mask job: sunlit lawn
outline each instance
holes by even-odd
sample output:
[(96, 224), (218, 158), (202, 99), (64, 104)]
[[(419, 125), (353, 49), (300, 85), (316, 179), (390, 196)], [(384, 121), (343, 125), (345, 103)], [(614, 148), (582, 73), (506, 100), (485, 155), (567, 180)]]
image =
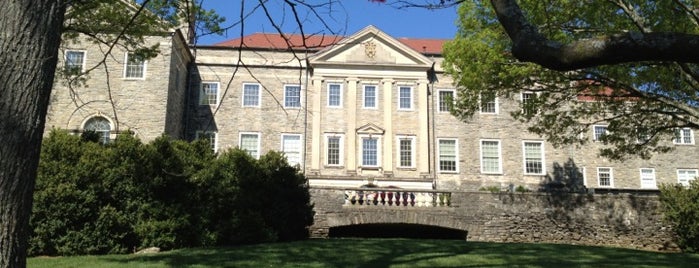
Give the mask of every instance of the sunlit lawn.
[(146, 255), (118, 255), (63, 257), (37, 257), (28, 259), (28, 267), (203, 267), (699, 267), (699, 254), (681, 254), (659, 253), (616, 248), (573, 246), (569, 245), (488, 243), (470, 242), (455, 240), (379, 239), (338, 239), (316, 240), (300, 241), (302, 242), (266, 244), (224, 248), (211, 248), (185, 249)]

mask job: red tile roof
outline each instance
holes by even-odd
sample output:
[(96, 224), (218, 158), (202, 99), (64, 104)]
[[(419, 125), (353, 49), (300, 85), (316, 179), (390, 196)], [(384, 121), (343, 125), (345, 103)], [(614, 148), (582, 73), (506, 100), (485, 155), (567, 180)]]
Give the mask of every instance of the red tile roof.
[[(230, 47), (240, 47), (242, 45), (247, 48), (270, 49), (304, 49), (305, 46), (311, 50), (319, 50), (323, 48), (337, 43), (343, 39), (343, 36), (318, 35), (306, 36), (304, 45), (302, 36), (298, 34), (287, 35), (288, 43), (280, 34), (260, 33), (255, 33), (241, 38), (237, 38), (214, 44), (213, 46)], [(398, 38), (397, 40), (420, 53), (427, 54), (441, 54), (443, 45), (448, 39), (422, 39)]]

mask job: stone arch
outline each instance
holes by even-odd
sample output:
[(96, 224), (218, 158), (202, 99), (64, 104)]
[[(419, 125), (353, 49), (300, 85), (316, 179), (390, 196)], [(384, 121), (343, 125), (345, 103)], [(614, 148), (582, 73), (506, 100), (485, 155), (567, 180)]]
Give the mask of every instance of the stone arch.
[(327, 224), (326, 228), (331, 228), (344, 226), (368, 224), (409, 224), (446, 228), (468, 232), (469, 230), (469, 224), (453, 216), (454, 212), (450, 209), (409, 209), (399, 210), (377, 209), (361, 209), (359, 210), (349, 210), (339, 213), (326, 214), (327, 220)]

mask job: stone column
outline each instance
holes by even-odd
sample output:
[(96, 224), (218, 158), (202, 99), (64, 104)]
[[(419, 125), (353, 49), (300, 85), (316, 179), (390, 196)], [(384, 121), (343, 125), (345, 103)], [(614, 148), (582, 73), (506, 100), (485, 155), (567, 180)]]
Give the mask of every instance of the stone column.
[(383, 140), (382, 162), (383, 174), (387, 177), (393, 177), (393, 130), (392, 124), (393, 120), (392, 113), (393, 115), (393, 104), (392, 106), (393, 98), (393, 80), (389, 79), (385, 79), (381, 81), (383, 86), (382, 90), (383, 92), (383, 112), (385, 135), (384, 133)]
[(319, 173), (321, 165), (321, 142), (323, 138), (321, 131), (321, 108), (322, 84), (323, 80), (320, 78), (314, 78), (312, 81), (312, 105), (310, 109), (312, 111), (311, 116), (312, 116), (311, 145), (311, 173), (320, 175)]
[(429, 152), (429, 137), (428, 114), (428, 99), (427, 97), (428, 93), (427, 89), (428, 81), (424, 80), (419, 80), (416, 92), (418, 100), (417, 108), (419, 112), (418, 118), (419, 130), (417, 155), (419, 159), (417, 159), (418, 165), (418, 170), (421, 175), (429, 175), (429, 162), (428, 158)]
[(357, 94), (358, 78), (347, 78), (347, 106), (346, 113), (347, 129), (345, 147), (346, 164), (345, 164), (348, 175), (356, 175), (356, 133), (357, 125), (356, 127), (357, 99)]

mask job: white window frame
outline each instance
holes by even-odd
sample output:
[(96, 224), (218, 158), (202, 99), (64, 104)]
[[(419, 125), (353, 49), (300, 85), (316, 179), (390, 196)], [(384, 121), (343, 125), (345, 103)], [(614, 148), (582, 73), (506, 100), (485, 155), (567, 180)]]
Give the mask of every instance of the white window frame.
[[(114, 131), (113, 124), (112, 120), (106, 117), (99, 115), (95, 115), (97, 116), (92, 116), (86, 119), (82, 124), (83, 131), (93, 131), (100, 135), (100, 139), (99, 142), (105, 144), (109, 144), (112, 140), (112, 131)], [(100, 129), (90, 129), (88, 123), (92, 123), (90, 122), (94, 120), (99, 120), (102, 122), (106, 122), (108, 130)]]
[[(694, 145), (694, 138), (693, 129), (689, 128), (677, 128), (679, 129), (675, 129), (675, 136), (673, 139), (673, 143), (676, 145)], [(685, 142), (685, 138), (687, 138), (684, 134), (684, 133), (687, 129), (689, 132), (689, 138), (690, 142), (688, 143)], [(677, 135), (679, 132), (679, 140)]]
[[(261, 85), (257, 83), (243, 83), (243, 85), (241, 89), (241, 103), (242, 107), (260, 107), (261, 105)], [(246, 98), (245, 87), (248, 86), (257, 86), (257, 104), (255, 105), (250, 105), (245, 103), (245, 96)]]
[[(480, 155), (480, 170), (482, 174), (502, 174), (503, 172), (502, 146), (502, 142), (498, 139), (482, 139), (479, 141)], [(498, 158), (497, 157), (498, 163), (498, 170), (496, 171), (487, 171), (485, 170), (483, 145), (484, 142), (497, 142)]]
[[(367, 109), (378, 109), (379, 103), (379, 99), (378, 97), (379, 93), (379, 89), (378, 85), (374, 84), (366, 84), (368, 85), (363, 85), (362, 96), (362, 108)], [(367, 87), (373, 87), (374, 89), (374, 97), (373, 95), (374, 102), (374, 106), (367, 106), (367, 100), (366, 91)]]
[(493, 100), (494, 106), (494, 112), (484, 112), (484, 104), (482, 100), (483, 98), (483, 94), (479, 95), (479, 113), (482, 114), (499, 114), (499, 99), (497, 95), (495, 95)]
[[(303, 105), (303, 89), (301, 85), (293, 84), (287, 84), (289, 85), (284, 85), (284, 101), (283, 99), (284, 108), (296, 109), (300, 109)], [(287, 105), (288, 92), (288, 88), (290, 88), (291, 87), (297, 87), (299, 92), (298, 97), (298, 106), (291, 106)]]
[[(640, 184), (641, 188), (648, 189), (657, 189), (656, 173), (654, 168), (640, 168), (639, 171)], [(644, 179), (650, 181), (652, 181), (653, 186), (648, 186), (644, 185)], [(652, 176), (644, 176), (644, 170), (646, 171), (650, 170), (652, 172), (648, 173)]]
[[(298, 164), (300, 167), (303, 163), (304, 156), (303, 153), (303, 148), (305, 145), (304, 143), (302, 134), (286, 133), (282, 134), (281, 133), (280, 146), (280, 151), (284, 153), (286, 158), (290, 165), (294, 166)], [(299, 158), (297, 163), (293, 163), (289, 162), (288, 156), (286, 155), (287, 151), (285, 149), (285, 137), (298, 137), (299, 145), (298, 152), (292, 152), (294, 153), (298, 153)]]
[(86, 63), (87, 59), (87, 51), (85, 50), (68, 49), (64, 51), (64, 71), (68, 72), (67, 68), (68, 66), (68, 54), (72, 52), (82, 53), (83, 54), (82, 59), (82, 61), (80, 65), (80, 69), (78, 73), (71, 73), (69, 72), (70, 75), (76, 75), (84, 72), (85, 70)]
[(248, 152), (253, 158), (258, 159), (260, 159), (259, 158), (261, 154), (261, 136), (260, 132), (241, 132), (239, 133), (238, 146), (239, 148), (247, 152), (247, 150), (244, 149), (242, 145), (242, 137), (245, 135), (256, 135), (257, 137), (257, 142), (256, 147), (257, 145), (257, 151), (256, 155), (250, 154), (250, 152)]
[[(334, 133), (326, 133), (324, 138), (325, 144), (324, 157), (325, 161), (324, 162), (326, 166), (339, 167), (343, 166), (344, 164), (344, 134)], [(337, 138), (339, 139), (338, 162), (337, 164), (333, 164), (329, 163), (329, 141), (330, 138)]]
[[(452, 103), (451, 102), (452, 108), (455, 103), (455, 94), (456, 96), (455, 90), (449, 89), (439, 89), (438, 92), (437, 104), (436, 105), (439, 113), (449, 113), (451, 112), (451, 108), (448, 106), (447, 105), (446, 110), (442, 110), (442, 105), (441, 107), (442, 102), (441, 98), (442, 96), (441, 92), (449, 92), (451, 93)], [(447, 104), (446, 99), (444, 103)]]
[[(546, 173), (545, 149), (545, 145), (543, 141), (527, 140), (522, 141), (523, 164), (523, 171), (525, 175), (545, 175)], [(541, 171), (540, 173), (531, 173), (527, 171), (527, 161), (526, 148), (526, 144), (539, 144), (541, 149), (540, 153)]]
[[(459, 140), (456, 138), (438, 138), (437, 141), (437, 151), (438, 156), (437, 169), (440, 173), (458, 173), (459, 171)], [(454, 141), (454, 143), (455, 161), (454, 159), (455, 170), (443, 170), (440, 163), (441, 163), (442, 159), (442, 153), (440, 149), (440, 141), (443, 141), (441, 140), (450, 141)]]
[[(397, 167), (402, 168), (415, 168), (416, 165), (415, 160), (416, 160), (415, 155), (415, 136), (399, 135), (397, 136), (396, 137), (396, 147), (397, 163)], [(401, 141), (403, 140), (409, 140), (410, 142), (410, 165), (403, 165), (402, 160), (402, 154)]]
[(218, 152), (218, 133), (215, 131), (211, 131), (198, 130), (195, 134), (195, 140), (199, 139), (204, 135), (213, 134), (213, 141), (210, 141), (213, 152)]
[[(696, 169), (677, 169), (677, 177), (678, 183), (684, 186), (689, 186), (690, 181), (695, 180), (698, 175), (699, 177), (699, 171)], [(689, 175), (682, 176), (681, 177), (680, 172), (685, 172), (685, 173), (689, 172), (693, 172), (695, 177), (689, 177)]]
[[(334, 108), (341, 108), (343, 105), (343, 84), (341, 83), (328, 83), (327, 86), (327, 107)], [(331, 86), (339, 86), (339, 94), (338, 98), (339, 98), (338, 102), (340, 102), (336, 105), (332, 105), (331, 102)]]
[[(614, 175), (613, 168), (611, 167), (597, 167), (597, 185), (598, 187), (609, 188), (613, 188), (614, 186)], [(601, 185), (601, 176), (600, 176), (603, 172), (600, 171), (603, 169), (608, 169), (609, 171), (609, 185)]]
[(143, 59), (142, 64), (142, 75), (139, 77), (126, 76), (128, 75), (129, 57), (131, 55), (135, 55), (134, 53), (126, 52), (124, 56), (124, 63), (123, 68), (124, 66), (123, 74), (123, 78), (129, 80), (142, 80), (146, 79), (147, 67), (147, 60)]
[(534, 97), (534, 98), (538, 97), (538, 93), (536, 92), (526, 91), (522, 91), (520, 94), (520, 98), (522, 113), (526, 115), (530, 115), (530, 113), (531, 112), (533, 112), (531, 114), (537, 114), (539, 110), (535, 109), (534, 111), (529, 111), (526, 108), (526, 99), (523, 97), (526, 95), (530, 95)]
[[(413, 87), (411, 86), (398, 86), (397, 97), (398, 110), (405, 111), (409, 111), (413, 110), (414, 104), (413, 105), (414, 100)], [(401, 107), (402, 102), (401, 101), (402, 97), (400, 92), (404, 89), (408, 89), (409, 96), (407, 97), (409, 98), (408, 107)]]
[[(608, 135), (609, 134), (607, 128), (609, 127), (606, 125), (593, 125), (592, 130), (593, 131), (592, 135), (593, 141), (599, 141), (604, 135)], [(599, 135), (598, 136), (597, 129), (599, 128), (604, 128), (604, 131)]]
[[(200, 84), (199, 105), (203, 106), (212, 105), (214, 106), (219, 104), (220, 96), (220, 84), (219, 82), (211, 81), (202, 81)], [(211, 103), (210, 100), (210, 96), (204, 89), (205, 84), (212, 84), (216, 85), (216, 92), (215, 103)]]
[[(359, 135), (359, 150), (357, 150), (359, 153), (359, 166), (363, 168), (380, 168), (382, 165), (382, 137), (379, 135)], [(364, 165), (364, 139), (376, 139), (376, 165)]]

